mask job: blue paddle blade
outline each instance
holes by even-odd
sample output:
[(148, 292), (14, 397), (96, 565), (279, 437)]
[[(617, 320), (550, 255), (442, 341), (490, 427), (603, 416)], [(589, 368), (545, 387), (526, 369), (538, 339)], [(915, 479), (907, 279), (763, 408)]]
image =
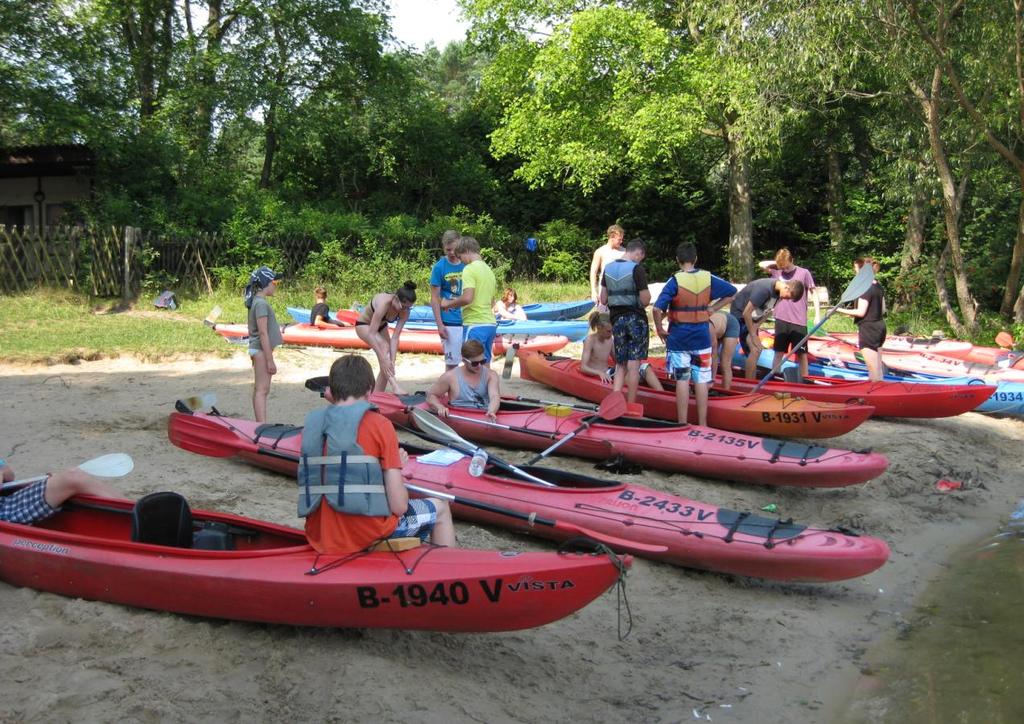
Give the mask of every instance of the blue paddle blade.
[(851, 302), (862, 296), (870, 289), (875, 277), (872, 265), (866, 262), (845, 290), (837, 305), (839, 305)]

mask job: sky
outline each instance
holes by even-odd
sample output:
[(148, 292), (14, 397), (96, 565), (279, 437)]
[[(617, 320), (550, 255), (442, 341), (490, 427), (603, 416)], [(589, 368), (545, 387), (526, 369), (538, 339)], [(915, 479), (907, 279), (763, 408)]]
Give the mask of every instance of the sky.
[(422, 50), (428, 42), (433, 41), (438, 48), (443, 49), (450, 41), (464, 39), (468, 24), (460, 19), (460, 13), (455, 0), (390, 0), (393, 34), (401, 41)]

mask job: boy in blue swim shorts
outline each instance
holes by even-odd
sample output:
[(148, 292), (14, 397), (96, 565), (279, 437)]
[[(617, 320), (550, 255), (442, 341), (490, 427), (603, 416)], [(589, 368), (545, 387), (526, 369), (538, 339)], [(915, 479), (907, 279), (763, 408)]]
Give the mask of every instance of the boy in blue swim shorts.
[(616, 366), (613, 381), (615, 391), (621, 391), (625, 384), (627, 402), (635, 402), (640, 376), (640, 361), (646, 359), (648, 355), (650, 332), (645, 310), (651, 299), (646, 273), (641, 263), (645, 256), (645, 243), (639, 239), (633, 239), (626, 246), (625, 256), (606, 265), (601, 281), (600, 302), (608, 306), (612, 326)]
[[(705, 426), (707, 422), (708, 385), (713, 381), (712, 358), (712, 344), (709, 326), (710, 315), (729, 302), (737, 291), (735, 286), (695, 266), (697, 258), (696, 248), (693, 244), (685, 243), (677, 246), (676, 255), (680, 270), (667, 281), (654, 305), (653, 316), (657, 333), (667, 346), (666, 365), (671, 377), (676, 381), (677, 420), (684, 425), (688, 420), (689, 384), (693, 380), (697, 405), (697, 424)], [(662, 321), (667, 314), (669, 321), (668, 331), (663, 328)]]

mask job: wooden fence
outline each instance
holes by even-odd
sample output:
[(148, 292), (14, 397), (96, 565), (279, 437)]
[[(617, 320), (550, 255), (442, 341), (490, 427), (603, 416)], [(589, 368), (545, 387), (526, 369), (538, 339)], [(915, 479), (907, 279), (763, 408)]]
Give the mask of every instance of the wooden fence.
[[(219, 234), (202, 234), (190, 237), (170, 237), (158, 235), (132, 227), (101, 229), (67, 226), (38, 229), (0, 226), (0, 293), (16, 292), (41, 286), (64, 287), (99, 296), (128, 298), (138, 293), (147, 274), (159, 278), (171, 288), (212, 290), (215, 281), (211, 275), (211, 268), (223, 262), (230, 242)], [(319, 243), (310, 239), (263, 239), (264, 244), (278, 248), (283, 258), (283, 271), (291, 273), (301, 269), (310, 253), (319, 249)]]

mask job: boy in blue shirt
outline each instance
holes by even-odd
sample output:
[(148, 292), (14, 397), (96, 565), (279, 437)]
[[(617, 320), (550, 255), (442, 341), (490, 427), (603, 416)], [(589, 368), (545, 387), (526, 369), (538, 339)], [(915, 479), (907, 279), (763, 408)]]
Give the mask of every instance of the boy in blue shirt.
[[(682, 424), (686, 424), (689, 399), (689, 381), (693, 379), (697, 404), (697, 424), (703, 426), (707, 424), (708, 385), (713, 381), (711, 338), (709, 328), (710, 315), (729, 302), (737, 291), (735, 286), (708, 272), (696, 268), (697, 253), (694, 244), (684, 243), (677, 246), (676, 257), (681, 269), (667, 281), (654, 305), (653, 318), (658, 336), (667, 344), (667, 370), (676, 382), (677, 419)], [(663, 328), (662, 320), (667, 314), (669, 321), (668, 331)]]
[(462, 292), (462, 273), (465, 266), (455, 252), (460, 236), (459, 232), (447, 229), (442, 236), (443, 255), (432, 267), (430, 280), (431, 304), (438, 333), (442, 341), (446, 368), (452, 369), (458, 366), (461, 360), (461, 348), (463, 340), (462, 310), (457, 307), (441, 309), (442, 300), (459, 297)]

